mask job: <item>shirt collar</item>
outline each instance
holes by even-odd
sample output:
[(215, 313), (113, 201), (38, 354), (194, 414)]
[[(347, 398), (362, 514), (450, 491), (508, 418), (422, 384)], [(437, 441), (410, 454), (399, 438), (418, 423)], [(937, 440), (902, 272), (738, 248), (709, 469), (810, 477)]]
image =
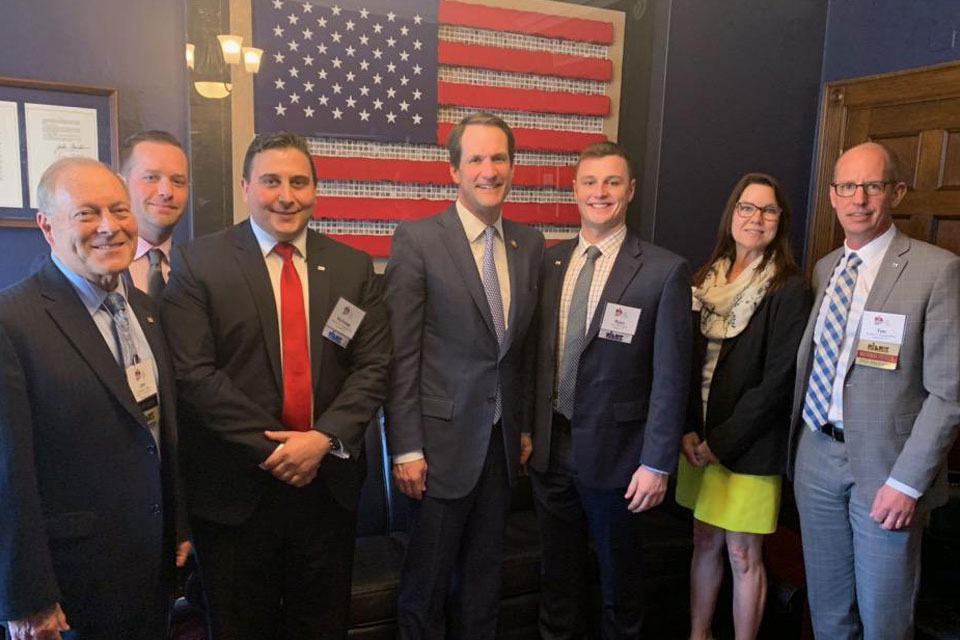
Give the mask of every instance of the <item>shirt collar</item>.
[[(600, 251), (603, 256), (616, 252), (624, 242), (626, 234), (626, 225), (622, 225), (616, 232), (601, 241), (595, 245)], [(581, 231), (578, 235), (577, 255), (584, 253), (591, 244), (585, 240)]]
[[(58, 259), (56, 255), (51, 254), (52, 261), (66, 278), (77, 293), (87, 310), (91, 315), (101, 308), (106, 297), (109, 292), (79, 275)], [(126, 286), (123, 277), (118, 277), (118, 287), (114, 290), (122, 295), (126, 302), (127, 297)]]
[[(252, 230), (257, 240), (259, 246), (264, 257), (268, 255), (280, 241), (275, 238), (257, 224), (252, 216), (249, 218)], [(306, 257), (307, 229), (305, 226), (298, 235), (294, 239), (288, 242), (296, 249), (300, 256)]]
[(853, 250), (844, 241), (844, 254), (845, 262), (849, 255), (854, 252), (860, 257), (864, 264), (872, 264), (881, 259), (888, 249), (896, 233), (895, 225), (892, 224), (883, 234), (875, 238), (859, 249)]
[(166, 261), (169, 262), (169, 257), (172, 246), (172, 236), (157, 246), (152, 244), (141, 236), (139, 236), (134, 260), (140, 259), (142, 257), (150, 250), (154, 248), (160, 249)]
[[(476, 216), (469, 211), (458, 199), (456, 203), (456, 209), (461, 222), (463, 226), (468, 240), (471, 244), (477, 240), (485, 231), (487, 225)], [(500, 237), (504, 239), (502, 221), (502, 215), (497, 218), (493, 225)]]

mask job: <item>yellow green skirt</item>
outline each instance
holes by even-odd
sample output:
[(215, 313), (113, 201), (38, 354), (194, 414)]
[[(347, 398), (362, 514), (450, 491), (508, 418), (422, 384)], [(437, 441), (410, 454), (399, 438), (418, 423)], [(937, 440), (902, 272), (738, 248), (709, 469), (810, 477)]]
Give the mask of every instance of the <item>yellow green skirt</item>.
[(773, 533), (776, 529), (780, 504), (782, 479), (781, 475), (752, 475), (735, 473), (718, 464), (709, 464), (703, 467), (694, 467), (681, 455), (677, 482), (676, 499), (679, 504), (693, 511), (694, 518), (729, 531), (762, 534)]

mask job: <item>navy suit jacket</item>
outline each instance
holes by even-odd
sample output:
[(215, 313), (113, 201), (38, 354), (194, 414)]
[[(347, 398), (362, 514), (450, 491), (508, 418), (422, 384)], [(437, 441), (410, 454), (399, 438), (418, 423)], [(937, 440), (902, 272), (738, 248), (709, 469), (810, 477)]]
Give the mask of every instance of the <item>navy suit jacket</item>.
[[(628, 230), (594, 313), (578, 368), (572, 429), (574, 465), (579, 481), (593, 489), (625, 488), (640, 464), (670, 473), (676, 468), (687, 405), (691, 346), (690, 323), (691, 296), (689, 270), (684, 260), (671, 252), (645, 242)], [(575, 237), (549, 248), (544, 257), (538, 325), (534, 444), (531, 466), (538, 472), (548, 471), (555, 385), (558, 318), (564, 275), (578, 241)], [(635, 335), (629, 344), (599, 338), (600, 323), (607, 303), (618, 303), (642, 310)]]
[(160, 456), (125, 376), (77, 293), (49, 257), (37, 273), (0, 293), (0, 514), (0, 620), (19, 619), (60, 602), (70, 624), (118, 622), (141, 613), (143, 606), (155, 606), (157, 589), (172, 583), (174, 565), (176, 448), (173, 373), (154, 303), (144, 294), (131, 288), (127, 296), (156, 359), (161, 409)]
[(510, 282), (510, 304), (508, 326), (501, 349), (498, 345), (490, 310), (480, 276), (455, 205), (430, 218), (400, 224), (393, 238), (390, 258), (386, 271), (386, 295), (395, 347), (387, 405), (387, 434), (391, 456), (423, 449), (428, 464), (427, 495), (444, 499), (461, 498), (471, 491), (479, 478), (486, 456), (493, 422), (498, 382), (502, 392), (502, 426), (510, 480), (518, 474), (520, 432), (529, 430), (532, 353), (525, 341), (536, 307), (539, 268), (544, 244), (542, 233), (528, 226), (502, 219)]
[[(282, 430), (283, 395), (280, 332), (273, 288), (261, 250), (248, 220), (174, 249), (171, 276), (165, 290), (162, 310), (175, 365), (180, 396), (183, 469), (190, 515), (227, 525), (241, 524), (252, 514), (269, 483), (281, 482), (258, 467), (278, 445), (263, 435), (265, 429)], [(309, 287), (311, 359), (315, 428), (338, 438), (350, 455), (348, 460), (326, 455), (317, 474), (341, 505), (355, 510), (365, 472), (362, 447), (365, 430), (384, 398), (390, 345), (385, 308), (369, 255), (308, 230), (306, 255)], [(367, 312), (348, 348), (341, 348), (322, 336), (322, 329), (341, 296)]]

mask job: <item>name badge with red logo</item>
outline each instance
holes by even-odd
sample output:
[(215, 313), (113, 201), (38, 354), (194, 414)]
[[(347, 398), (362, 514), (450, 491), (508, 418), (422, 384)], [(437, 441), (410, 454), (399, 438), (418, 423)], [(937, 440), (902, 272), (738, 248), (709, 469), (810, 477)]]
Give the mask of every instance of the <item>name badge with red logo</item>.
[(604, 311), (600, 328), (599, 337), (604, 339), (627, 344), (631, 343), (637, 327), (642, 309), (608, 302)]
[(907, 316), (902, 314), (885, 313), (866, 310), (863, 313), (855, 360), (855, 364), (889, 370), (896, 370), (900, 351), (903, 340)]
[(323, 330), (323, 336), (345, 349), (358, 329), (365, 315), (365, 311), (341, 297), (330, 315)]

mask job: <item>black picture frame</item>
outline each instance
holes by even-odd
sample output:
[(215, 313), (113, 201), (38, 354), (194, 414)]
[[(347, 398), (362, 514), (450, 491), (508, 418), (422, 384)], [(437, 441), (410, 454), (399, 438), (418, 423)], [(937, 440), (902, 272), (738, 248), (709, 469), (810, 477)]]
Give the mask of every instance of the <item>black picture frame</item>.
[(98, 159), (116, 169), (118, 161), (117, 89), (10, 77), (0, 77), (0, 101), (14, 102), (17, 106), (20, 149), (21, 185), (24, 206), (20, 208), (0, 207), (0, 227), (19, 227), (32, 228), (36, 226), (35, 218), (36, 210), (29, 205), (29, 185), (26, 131), (25, 104), (30, 103), (57, 106), (81, 107), (95, 109), (97, 114)]

